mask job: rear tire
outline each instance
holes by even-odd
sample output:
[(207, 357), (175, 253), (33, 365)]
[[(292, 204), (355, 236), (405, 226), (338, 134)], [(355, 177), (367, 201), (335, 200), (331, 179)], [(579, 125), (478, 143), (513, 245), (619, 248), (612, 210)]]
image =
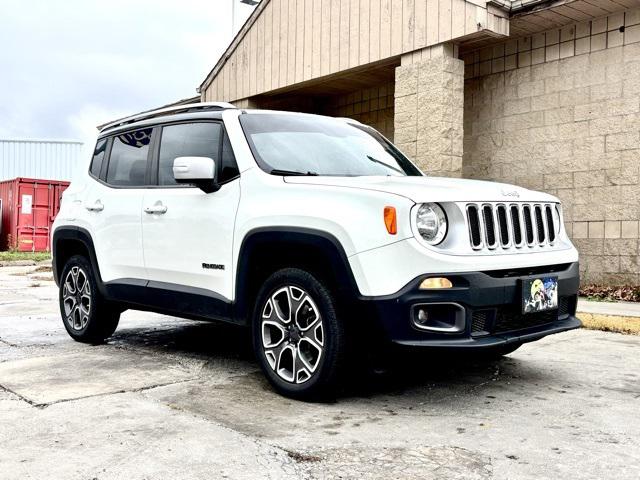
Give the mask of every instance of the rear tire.
[(84, 256), (76, 255), (69, 259), (65, 265), (60, 278), (59, 303), (64, 326), (70, 336), (78, 342), (96, 344), (101, 343), (113, 334), (119, 324), (120, 311), (112, 304), (106, 301), (101, 295), (89, 261)]
[(252, 324), (254, 351), (263, 372), (276, 391), (283, 395), (297, 399), (322, 400), (334, 395), (344, 369), (345, 357), (345, 337), (344, 326), (337, 317), (335, 297), (325, 285), (310, 273), (296, 268), (286, 268), (276, 272), (267, 279), (257, 295)]

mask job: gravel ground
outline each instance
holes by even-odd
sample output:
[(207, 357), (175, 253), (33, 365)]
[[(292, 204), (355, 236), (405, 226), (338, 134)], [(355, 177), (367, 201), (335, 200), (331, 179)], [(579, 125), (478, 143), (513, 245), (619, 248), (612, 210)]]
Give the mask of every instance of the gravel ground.
[(375, 376), (354, 386), (332, 404), (314, 404), (291, 401), (273, 393), (257, 369), (245, 331), (227, 326), (194, 322), (141, 312), (125, 312), (115, 336), (104, 346), (88, 346), (73, 342), (64, 331), (57, 309), (57, 290), (46, 272), (34, 272), (34, 267), (0, 267), (0, 478), (96, 479), (239, 478), (447, 479), (638, 478), (640, 474), (640, 337), (581, 330), (553, 336), (526, 346), (497, 362), (454, 361), (434, 358), (415, 359), (394, 376)]

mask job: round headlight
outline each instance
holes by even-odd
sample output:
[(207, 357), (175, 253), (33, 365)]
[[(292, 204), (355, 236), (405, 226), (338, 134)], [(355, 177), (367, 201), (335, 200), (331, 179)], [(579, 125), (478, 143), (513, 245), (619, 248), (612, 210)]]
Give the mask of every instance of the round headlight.
[(443, 209), (437, 203), (425, 203), (420, 206), (416, 215), (416, 226), (419, 234), (425, 242), (431, 245), (436, 245), (442, 242), (447, 233), (447, 220)]

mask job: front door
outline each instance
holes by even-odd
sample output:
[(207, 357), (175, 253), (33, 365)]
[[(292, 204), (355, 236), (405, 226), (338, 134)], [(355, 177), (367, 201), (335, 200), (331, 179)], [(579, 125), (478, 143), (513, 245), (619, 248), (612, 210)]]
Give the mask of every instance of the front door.
[[(168, 284), (166, 288), (175, 290), (177, 285), (185, 287), (184, 291), (206, 295), (212, 293), (227, 299), (232, 299), (232, 251), (234, 224), (240, 197), (240, 186), (237, 166), (221, 122), (201, 121), (196, 123), (173, 124), (162, 127), (158, 152), (152, 175), (152, 183), (158, 185), (146, 191), (143, 202), (142, 224), (145, 265), (149, 280)], [(173, 161), (180, 156), (195, 156), (212, 158), (216, 163), (217, 176), (222, 186), (217, 192), (207, 194), (198, 188), (190, 185), (178, 185), (173, 178)]]

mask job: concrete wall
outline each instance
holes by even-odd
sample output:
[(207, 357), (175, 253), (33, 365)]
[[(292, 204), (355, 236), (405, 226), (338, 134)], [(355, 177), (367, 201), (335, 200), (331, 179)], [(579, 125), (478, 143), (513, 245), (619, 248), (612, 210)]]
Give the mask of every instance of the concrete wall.
[(466, 75), (465, 90), (463, 176), (509, 182), (555, 194), (563, 201), (566, 226), (580, 252), (583, 282), (640, 284), (639, 240), (640, 200), (640, 9), (502, 43), (496, 46), (464, 55)]
[(382, 85), (355, 91), (348, 94), (332, 97), (327, 102), (323, 113), (327, 115), (352, 118), (372, 127), (376, 129), (393, 142), (394, 136), (394, 82)]
[(463, 159), (464, 63), (457, 58), (457, 48), (451, 43), (423, 49), (418, 57), (417, 52), (402, 57), (402, 64), (396, 70), (395, 109), (395, 142), (399, 148), (415, 161), (424, 172), (433, 175), (453, 177), (461, 177)]
[(286, 95), (278, 97), (258, 97), (251, 103), (235, 102), (239, 108), (256, 108), (313, 113), (338, 117), (349, 117), (371, 126), (379, 131), (393, 142), (394, 135), (394, 89), (396, 85), (392, 82), (386, 83), (337, 95)]

